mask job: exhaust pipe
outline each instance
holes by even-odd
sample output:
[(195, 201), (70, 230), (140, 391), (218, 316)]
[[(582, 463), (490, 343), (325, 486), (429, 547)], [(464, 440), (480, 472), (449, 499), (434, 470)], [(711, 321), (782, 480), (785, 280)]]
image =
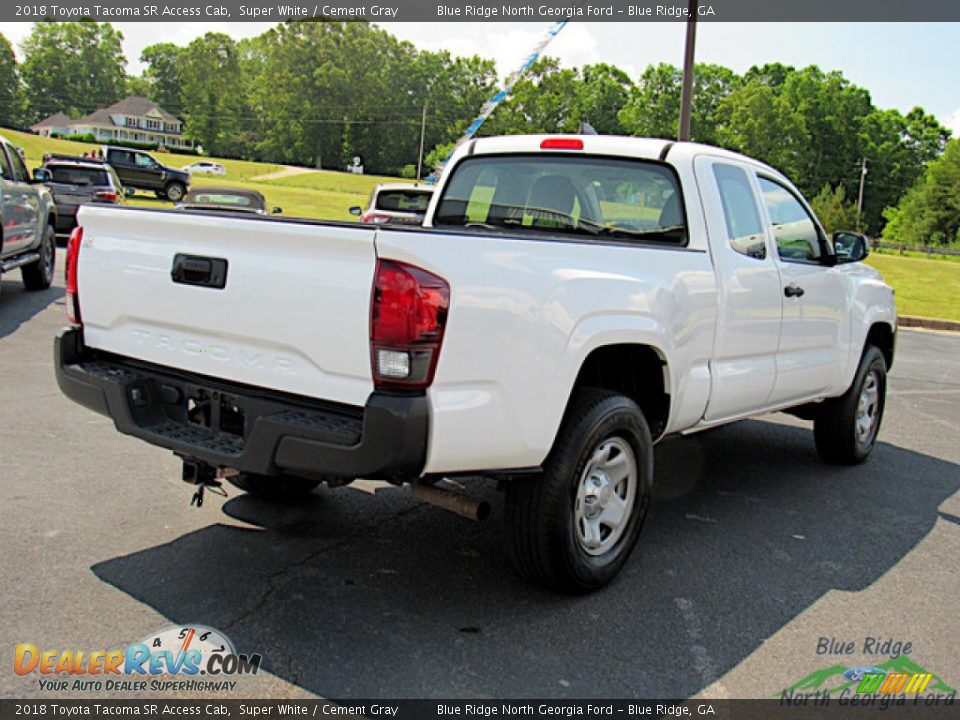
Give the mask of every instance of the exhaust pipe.
[(443, 489), (435, 486), (420, 484), (411, 484), (411, 492), (421, 500), (454, 513), (464, 518), (478, 522), (485, 520), (490, 515), (490, 506), (488, 502), (465, 494)]

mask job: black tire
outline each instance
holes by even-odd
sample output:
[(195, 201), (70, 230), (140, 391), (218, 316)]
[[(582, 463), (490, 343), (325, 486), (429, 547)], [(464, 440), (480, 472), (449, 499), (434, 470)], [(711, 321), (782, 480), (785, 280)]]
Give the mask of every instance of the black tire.
[[(851, 465), (863, 462), (869, 455), (875, 443), (882, 419), (885, 405), (886, 379), (887, 368), (885, 359), (881, 351), (872, 345), (865, 350), (853, 382), (848, 390), (841, 396), (823, 402), (814, 421), (814, 433), (817, 450), (823, 460), (831, 464)], [(876, 400), (870, 413), (868, 388), (871, 382), (876, 389)], [(865, 423), (861, 402), (867, 402), (867, 414), (870, 418), (868, 432), (863, 431)]]
[[(649, 506), (653, 474), (653, 447), (648, 425), (638, 406), (629, 398), (607, 390), (586, 388), (577, 391), (571, 401), (552, 450), (539, 476), (511, 480), (506, 489), (506, 510), (511, 560), (523, 578), (551, 589), (569, 593), (582, 593), (600, 588), (612, 580), (622, 568), (636, 543)], [(620, 452), (629, 463), (631, 450), (635, 469), (633, 500), (619, 530), (611, 530), (597, 547), (588, 550), (584, 539), (585, 517), (577, 508), (600, 508), (601, 519), (608, 501), (595, 494), (593, 505), (579, 498), (583, 489), (593, 482), (598, 469), (594, 462), (605, 446), (611, 446), (615, 452), (609, 456), (615, 459)], [(608, 498), (627, 486), (618, 481), (612, 484)]]
[(174, 181), (174, 182), (169, 183), (165, 186), (163, 196), (170, 201), (176, 203), (181, 201), (186, 192), (186, 188), (182, 183)]
[(271, 500), (290, 500), (303, 498), (319, 485), (319, 481), (313, 481), (305, 479), (287, 476), (270, 476), (247, 473), (243, 473), (226, 478), (229, 482), (238, 488), (258, 497)]
[(27, 291), (39, 291), (49, 288), (53, 280), (54, 276), (56, 257), (56, 240), (54, 227), (46, 226), (40, 248), (40, 259), (21, 268), (22, 282)]

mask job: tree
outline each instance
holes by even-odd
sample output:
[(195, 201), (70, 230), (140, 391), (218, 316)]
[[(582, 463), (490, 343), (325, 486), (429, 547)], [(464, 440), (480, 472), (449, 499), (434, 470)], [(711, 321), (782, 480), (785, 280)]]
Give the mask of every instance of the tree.
[(950, 133), (936, 119), (916, 108), (905, 116), (895, 110), (874, 110), (860, 122), (859, 144), (862, 156), (867, 158), (869, 171), (865, 181), (864, 216), (867, 226), (879, 230), (884, 225), (884, 208), (897, 205), (906, 192), (924, 175), (926, 165), (942, 153)]
[(756, 79), (729, 94), (719, 105), (717, 114), (720, 125), (717, 130), (718, 141), (722, 145), (768, 163), (787, 175), (795, 177), (799, 175), (807, 139), (803, 117), (767, 85)]
[(829, 234), (839, 230), (852, 230), (856, 229), (857, 212), (856, 207), (852, 202), (847, 202), (844, 188), (841, 184), (831, 189), (830, 184), (825, 184), (821, 190), (811, 201), (811, 206)]
[(152, 94), (153, 85), (146, 77), (142, 76), (127, 76), (125, 84), (125, 89), (124, 94), (128, 96), (132, 95), (150, 98)]
[(112, 104), (121, 98), (125, 89), (126, 76), (125, 69), (126, 61), (121, 47), (122, 35), (109, 23), (81, 22), (40, 22), (35, 24), (31, 33), (22, 44), (24, 59), (21, 71), (28, 107), (29, 120), (35, 121), (59, 111), (75, 116), (85, 115), (97, 108)]
[(181, 91), (182, 81), (180, 61), (184, 50), (173, 43), (165, 42), (147, 46), (140, 55), (140, 62), (147, 64), (143, 76), (150, 86), (148, 96), (166, 110), (176, 115), (182, 110)]
[[(618, 115), (625, 132), (636, 136), (657, 137), (675, 140), (678, 134), (682, 71), (673, 65), (662, 63), (648, 66), (631, 92), (630, 99)], [(738, 81), (732, 70), (721, 66), (709, 64), (697, 64), (695, 68), (691, 117), (691, 139), (700, 142), (717, 143), (718, 110), (723, 99), (737, 87)]]
[(944, 245), (960, 243), (960, 140), (954, 139), (949, 142), (942, 156), (930, 163), (924, 176), (904, 197), (896, 208), (888, 208), (884, 214), (888, 221), (884, 234), (886, 240), (907, 245)]
[(243, 123), (249, 115), (246, 109), (244, 95), (237, 90), (242, 84), (237, 45), (228, 35), (220, 33), (208, 33), (189, 44), (178, 58), (182, 83), (181, 95), (183, 100), (182, 116), (185, 121), (185, 133), (210, 153), (231, 156), (242, 156), (244, 149)]
[(6, 38), (0, 33), (0, 126), (12, 126), (17, 124), (19, 120), (21, 97), (20, 82), (15, 55), (12, 48)]
[(579, 113), (583, 120), (589, 123), (599, 134), (622, 134), (624, 130), (619, 114), (629, 99), (633, 84), (628, 75), (617, 67), (608, 64), (586, 65), (582, 71), (582, 79), (578, 87), (578, 95)]
[(503, 134), (578, 132), (582, 119), (577, 90), (580, 83), (579, 71), (561, 68), (556, 58), (544, 57), (535, 62), (524, 77), (515, 84), (510, 97), (504, 100), (478, 133), (485, 136)]
[(780, 97), (802, 118), (807, 139), (799, 150), (796, 181), (802, 192), (812, 194), (825, 183), (855, 187), (860, 177), (861, 142), (857, 131), (861, 122), (872, 110), (869, 92), (852, 84), (838, 72), (825, 73), (815, 65), (799, 70), (791, 70), (784, 76)]

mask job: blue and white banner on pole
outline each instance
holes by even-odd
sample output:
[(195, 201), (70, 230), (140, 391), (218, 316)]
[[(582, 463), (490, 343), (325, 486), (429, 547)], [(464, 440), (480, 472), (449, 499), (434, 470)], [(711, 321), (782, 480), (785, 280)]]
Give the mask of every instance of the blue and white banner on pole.
[[(552, 24), (545, 34), (518, 68), (505, 79), (503, 86), (497, 93), (484, 103), (476, 119), (472, 122), (463, 135), (456, 143), (455, 148), (473, 137), (499, 104), (510, 95), (514, 86), (537, 60), (548, 45), (570, 21), (566, 19)], [(428, 180), (434, 182), (450, 158), (449, 155)]]

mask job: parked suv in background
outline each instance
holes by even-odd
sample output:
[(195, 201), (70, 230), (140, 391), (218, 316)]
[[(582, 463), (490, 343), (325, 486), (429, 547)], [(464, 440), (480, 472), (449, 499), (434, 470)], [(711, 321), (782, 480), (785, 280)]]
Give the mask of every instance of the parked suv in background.
[(44, 185), (32, 182), (20, 152), (0, 135), (0, 274), (19, 268), (26, 290), (41, 290), (49, 287), (53, 279), (55, 259), (55, 230), (57, 211), (52, 195)]
[(181, 170), (162, 165), (146, 152), (127, 148), (104, 146), (102, 150), (102, 156), (116, 171), (123, 185), (141, 190), (154, 191), (158, 197), (178, 203), (188, 191), (190, 184), (190, 174)]
[(124, 189), (116, 172), (110, 165), (99, 161), (51, 159), (41, 168), (34, 172), (35, 181), (42, 182), (51, 190), (57, 209), (55, 230), (58, 235), (68, 235), (76, 225), (76, 215), (78, 207), (84, 203), (106, 203), (117, 204), (122, 202), (124, 197)]

